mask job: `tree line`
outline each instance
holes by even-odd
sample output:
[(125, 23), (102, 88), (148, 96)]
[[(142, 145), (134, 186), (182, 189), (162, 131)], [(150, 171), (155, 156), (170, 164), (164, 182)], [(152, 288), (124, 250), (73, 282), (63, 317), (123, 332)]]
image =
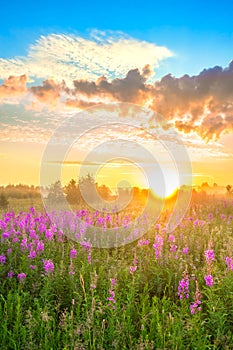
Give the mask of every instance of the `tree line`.
[(82, 177), (77, 181), (72, 178), (67, 185), (62, 187), (60, 180), (56, 182), (50, 186), (47, 197), (47, 201), (51, 203), (57, 203), (63, 200), (65, 195), (67, 200), (69, 204), (81, 204), (95, 200), (102, 199), (108, 201), (114, 200), (118, 197), (120, 197), (122, 201), (126, 201), (130, 198), (134, 200), (138, 200), (147, 197), (149, 193), (149, 189), (141, 189), (137, 187), (127, 188), (117, 188), (117, 193), (113, 193), (109, 187), (104, 184), (100, 184), (96, 183), (94, 178), (89, 172), (86, 176)]

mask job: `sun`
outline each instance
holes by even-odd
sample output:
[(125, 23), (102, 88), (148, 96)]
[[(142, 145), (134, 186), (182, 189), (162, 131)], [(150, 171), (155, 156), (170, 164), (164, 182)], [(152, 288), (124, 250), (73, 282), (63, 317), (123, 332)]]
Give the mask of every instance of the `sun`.
[(163, 174), (164, 175), (159, 177), (153, 176), (152, 179), (149, 185), (155, 195), (161, 198), (166, 198), (172, 196), (177, 190), (180, 187), (179, 182), (178, 174), (174, 170), (168, 169), (164, 169)]

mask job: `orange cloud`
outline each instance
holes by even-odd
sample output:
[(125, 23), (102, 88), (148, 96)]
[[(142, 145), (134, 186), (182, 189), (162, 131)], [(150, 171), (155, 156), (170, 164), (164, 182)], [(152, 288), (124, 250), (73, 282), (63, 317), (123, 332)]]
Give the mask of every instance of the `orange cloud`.
[(163, 77), (160, 82), (156, 82), (154, 86), (153, 97), (153, 101), (150, 107), (157, 112), (163, 115), (167, 120), (172, 121), (178, 129), (187, 133), (194, 131), (198, 133), (203, 138), (208, 140), (212, 138), (218, 138), (223, 132), (231, 132), (233, 129), (232, 119), (233, 113), (233, 60), (226, 69), (217, 66), (213, 68), (203, 70), (199, 75), (190, 77), (187, 74), (180, 78), (176, 78), (170, 75)]
[(82, 109), (88, 108), (94, 106), (98, 104), (99, 103), (94, 102), (90, 102), (82, 100), (72, 99), (68, 99), (65, 101), (65, 105), (68, 107)]
[(4, 84), (2, 85), (0, 85), (0, 98), (3, 98), (13, 96), (20, 96), (26, 93), (27, 91), (26, 83), (27, 81), (27, 77), (26, 75), (22, 75), (20, 76), (9, 76), (9, 78), (4, 80)]
[(58, 83), (51, 79), (43, 82), (41, 86), (34, 86), (27, 90), (26, 85), (26, 76), (14, 77), (9, 77), (0, 88), (0, 94), (12, 96), (16, 94), (30, 92), (41, 103), (50, 107), (55, 107), (59, 104), (68, 107), (83, 109), (104, 102), (128, 102), (147, 106), (157, 113), (161, 114), (167, 123), (164, 127), (174, 126), (178, 130), (188, 134), (194, 131), (203, 138), (207, 140), (219, 138), (224, 133), (228, 133), (233, 131), (233, 60), (227, 68), (217, 67), (203, 70), (198, 76), (191, 76), (185, 75), (179, 79), (169, 74), (153, 84), (148, 84), (147, 80), (152, 73), (149, 65), (146, 65), (141, 72), (137, 69), (129, 70), (125, 77), (114, 79), (110, 81), (104, 76), (99, 77), (96, 81), (78, 80), (73, 80), (73, 88), (68, 88), (65, 82)]
[(151, 86), (145, 83), (151, 72), (148, 65), (143, 68), (143, 71), (141, 74), (138, 69), (130, 70), (127, 74), (125, 78), (119, 79), (120, 78), (115, 79), (110, 82), (103, 76), (99, 78), (96, 82), (92, 82), (81, 80), (75, 80), (74, 85), (75, 89), (71, 92), (74, 94), (84, 94), (90, 97), (97, 95), (101, 96), (111, 96), (112, 100), (119, 101), (123, 102), (142, 103), (148, 99), (149, 97)]
[(35, 86), (30, 88), (30, 92), (42, 103), (54, 106), (56, 105), (61, 96), (61, 92), (66, 90), (66, 87), (64, 82), (60, 83), (62, 84), (57, 84), (54, 80), (50, 79), (51, 80), (47, 80), (43, 81), (42, 86)]

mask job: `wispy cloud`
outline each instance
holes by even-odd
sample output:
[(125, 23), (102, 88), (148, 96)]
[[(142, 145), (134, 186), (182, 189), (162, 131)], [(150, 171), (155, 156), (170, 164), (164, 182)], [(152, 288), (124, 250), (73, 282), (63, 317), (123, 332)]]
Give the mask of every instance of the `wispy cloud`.
[(168, 48), (144, 41), (132, 38), (122, 33), (104, 32), (92, 31), (89, 38), (84, 38), (80, 36), (59, 34), (53, 34), (46, 36), (42, 36), (32, 45), (29, 48), (27, 56), (23, 57), (16, 57), (9, 59), (0, 58), (0, 79), (6, 79), (10, 75), (17, 76), (25, 74), (32, 79), (54, 79), (60, 82), (65, 80), (68, 85), (72, 85), (73, 80), (84, 79), (95, 80), (102, 75), (110, 79), (122, 77), (132, 68), (137, 68), (141, 69), (148, 63), (154, 71), (161, 61), (173, 55)]

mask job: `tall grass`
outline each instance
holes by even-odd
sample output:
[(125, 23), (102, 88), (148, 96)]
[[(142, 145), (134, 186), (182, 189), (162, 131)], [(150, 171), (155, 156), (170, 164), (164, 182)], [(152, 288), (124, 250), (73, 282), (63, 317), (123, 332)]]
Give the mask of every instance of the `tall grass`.
[[(69, 239), (56, 226), (51, 224), (45, 213), (40, 214), (33, 210), (16, 214), (12, 212), (4, 213), (0, 222), (1, 249), (0, 254), (0, 349), (64, 349), (201, 349), (233, 349), (233, 260), (233, 222), (232, 218), (233, 202), (229, 199), (205, 203), (193, 203), (186, 217), (172, 234), (167, 233), (163, 222), (155, 225), (145, 237), (138, 241), (117, 249), (94, 249), (84, 242), (78, 243)], [(206, 276), (211, 276), (212, 280), (206, 281)]]

